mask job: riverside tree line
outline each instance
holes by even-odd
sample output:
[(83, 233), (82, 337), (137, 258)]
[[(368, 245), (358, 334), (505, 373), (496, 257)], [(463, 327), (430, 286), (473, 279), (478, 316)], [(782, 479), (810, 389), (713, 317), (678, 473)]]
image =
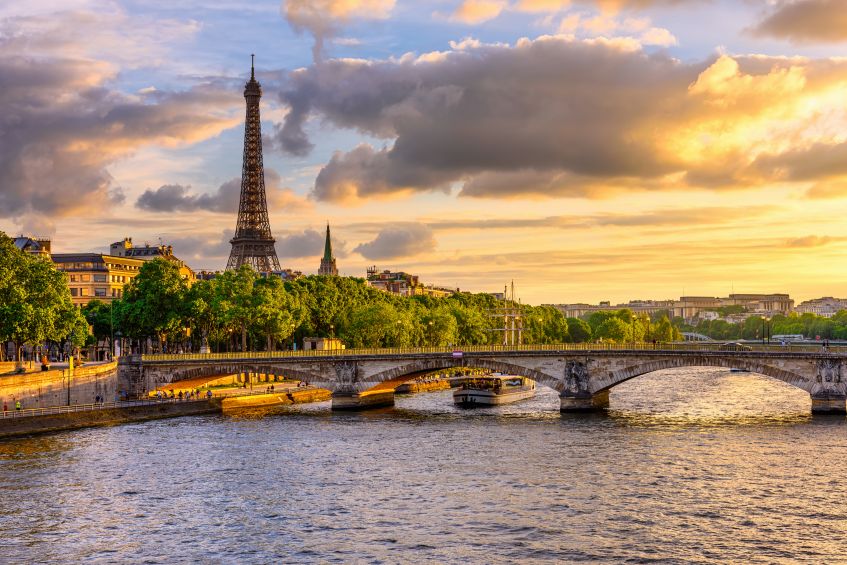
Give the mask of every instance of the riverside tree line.
[[(144, 263), (136, 277), (126, 285), (123, 297), (110, 303), (94, 300), (80, 309), (72, 304), (66, 274), (56, 270), (50, 259), (18, 251), (12, 240), (0, 231), (0, 343), (12, 343), (19, 359), (24, 345), (38, 347), (51, 344), (67, 351), (98, 342), (110, 344), (115, 335), (127, 339), (136, 351), (198, 351), (205, 342), (214, 351), (290, 349), (305, 337), (338, 337), (348, 348), (452, 346), (502, 343), (503, 318), (493, 315), (500, 302), (491, 294), (462, 292), (442, 299), (424, 296), (402, 297), (370, 288), (362, 278), (311, 276), (284, 282), (276, 277), (261, 277), (247, 267), (188, 285), (172, 261), (157, 259)], [(601, 341), (672, 341), (680, 338), (679, 331), (663, 313), (650, 317), (625, 310), (593, 314), (585, 320), (566, 317), (553, 306), (522, 306), (523, 343), (532, 344)]]

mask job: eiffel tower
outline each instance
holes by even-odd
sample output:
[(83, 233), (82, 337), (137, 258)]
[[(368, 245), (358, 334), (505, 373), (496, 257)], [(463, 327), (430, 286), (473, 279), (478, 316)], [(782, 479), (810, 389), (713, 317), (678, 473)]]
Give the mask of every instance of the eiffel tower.
[(262, 93), (261, 84), (255, 79), (254, 62), (254, 55), (251, 55), (251, 78), (245, 85), (246, 112), (242, 180), (237, 225), (234, 237), (230, 242), (232, 246), (226, 269), (233, 270), (246, 263), (259, 272), (281, 271), (274, 245), (275, 241), (272, 235), (268, 217), (263, 164), (259, 103)]

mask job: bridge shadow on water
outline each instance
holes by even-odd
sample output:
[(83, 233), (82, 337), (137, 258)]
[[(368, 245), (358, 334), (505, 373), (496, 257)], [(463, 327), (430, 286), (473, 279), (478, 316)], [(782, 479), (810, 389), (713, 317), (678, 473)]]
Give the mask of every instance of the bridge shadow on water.
[(306, 418), (325, 419), (365, 426), (368, 422), (397, 420), (417, 422), (436, 421), (466, 421), (476, 423), (506, 424), (511, 421), (558, 422), (562, 425), (588, 428), (605, 427), (656, 428), (669, 430), (678, 429), (727, 427), (782, 427), (800, 425), (835, 427), (847, 426), (845, 416), (811, 416), (809, 396), (803, 391), (771, 378), (753, 373), (734, 373), (725, 369), (696, 367), (664, 370), (637, 377), (612, 388), (610, 395), (610, 407), (606, 410), (584, 413), (559, 413), (559, 394), (551, 388), (539, 386), (535, 398), (503, 406), (466, 409), (454, 406), (450, 390), (396, 396), (396, 406), (356, 412), (332, 412), (330, 402), (279, 407), (246, 411), (230, 417), (243, 419), (266, 418)]

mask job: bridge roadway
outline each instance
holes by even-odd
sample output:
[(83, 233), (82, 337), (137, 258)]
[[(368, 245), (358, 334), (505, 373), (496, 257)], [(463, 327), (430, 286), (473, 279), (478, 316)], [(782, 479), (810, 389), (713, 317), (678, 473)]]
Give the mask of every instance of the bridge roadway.
[(811, 396), (813, 413), (847, 413), (847, 348), (824, 348), (816, 346), (759, 345), (741, 348), (716, 342), (703, 344), (637, 344), (622, 345), (574, 344), (506, 346), (483, 346), (305, 351), (289, 351), (168, 355), (133, 355), (122, 357), (119, 362), (120, 388), (139, 398), (163, 384), (199, 377), (234, 374), (251, 382), (282, 376), (305, 381), (312, 385), (330, 390), (333, 396), (333, 409), (360, 409), (393, 404), (393, 389), (420, 374), (456, 367), (477, 368), (528, 377), (559, 392), (562, 411), (579, 411), (608, 407), (609, 392), (614, 386), (640, 375), (665, 369), (699, 366), (743, 369), (776, 379), (806, 391)]

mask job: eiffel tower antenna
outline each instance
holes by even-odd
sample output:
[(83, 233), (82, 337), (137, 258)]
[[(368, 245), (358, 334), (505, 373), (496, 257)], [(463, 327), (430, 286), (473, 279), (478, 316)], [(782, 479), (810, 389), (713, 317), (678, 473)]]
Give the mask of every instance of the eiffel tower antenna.
[(245, 85), (246, 112), (242, 178), (237, 226), (234, 237), (231, 241), (232, 247), (226, 269), (233, 270), (246, 263), (259, 272), (281, 271), (274, 245), (275, 241), (271, 233), (268, 216), (264, 175), (259, 104), (262, 93), (261, 85), (255, 80), (254, 55), (251, 54), (251, 78)]

